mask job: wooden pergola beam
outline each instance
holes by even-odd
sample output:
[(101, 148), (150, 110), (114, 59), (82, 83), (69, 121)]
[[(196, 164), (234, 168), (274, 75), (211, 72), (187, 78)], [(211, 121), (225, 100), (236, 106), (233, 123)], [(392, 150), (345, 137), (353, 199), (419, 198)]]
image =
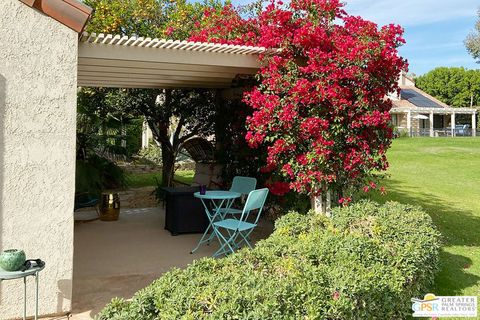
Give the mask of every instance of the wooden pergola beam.
[(128, 88), (180, 88), (184, 87), (227, 88), (232, 87), (232, 80), (239, 75), (254, 75), (261, 67), (258, 55), (266, 52), (266, 48), (244, 46), (162, 39), (103, 34), (92, 34), (84, 33), (80, 38), (78, 56), (78, 85), (85, 86), (123, 87)]

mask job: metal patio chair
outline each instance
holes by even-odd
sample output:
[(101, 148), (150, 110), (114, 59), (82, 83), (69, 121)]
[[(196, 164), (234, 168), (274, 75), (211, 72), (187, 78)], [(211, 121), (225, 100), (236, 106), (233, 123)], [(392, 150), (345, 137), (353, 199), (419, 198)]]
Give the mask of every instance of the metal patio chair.
[(84, 208), (94, 208), (97, 214), (97, 217), (92, 219), (82, 220), (78, 220), (76, 221), (88, 222), (93, 221), (99, 219), (100, 215), (100, 210), (99, 208), (100, 200), (99, 196), (86, 192), (80, 192), (82, 193), (77, 193), (75, 194), (74, 205), (74, 213), (78, 210)]
[[(251, 191), (249, 194), (239, 219), (230, 218), (218, 221), (213, 223), (214, 232), (220, 243), (220, 248), (214, 253), (214, 257), (224, 254), (226, 255), (235, 251), (244, 243), (249, 247), (252, 248), (252, 247), (249, 241), (249, 236), (257, 225), (269, 191), (267, 188)], [(251, 215), (251, 211), (259, 210), (253, 222), (247, 222), (248, 219)], [(222, 233), (223, 230), (226, 233)]]
[[(235, 176), (233, 179), (232, 184), (229, 191), (241, 193), (243, 200), (245, 196), (248, 196), (251, 191), (255, 190), (257, 182), (256, 178), (241, 176)], [(219, 209), (223, 216), (228, 215), (239, 215), (242, 213), (242, 209), (234, 208), (236, 207), (232, 207), (227, 209), (225, 208)]]

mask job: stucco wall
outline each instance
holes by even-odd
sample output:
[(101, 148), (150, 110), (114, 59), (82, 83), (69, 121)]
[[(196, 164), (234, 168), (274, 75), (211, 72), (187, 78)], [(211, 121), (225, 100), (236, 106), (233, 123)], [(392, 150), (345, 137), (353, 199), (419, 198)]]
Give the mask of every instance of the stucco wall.
[[(75, 166), (75, 124), (76, 102), (77, 34), (72, 30), (16, 0), (0, 0), (0, 224), (0, 250), (11, 248), (23, 248), (29, 258), (42, 258), (47, 262), (46, 268), (40, 275), (40, 314), (54, 314), (70, 310), (71, 301), (73, 250), (73, 209)], [(0, 319), (16, 318), (22, 316), (22, 280), (0, 283)], [(34, 305), (33, 278), (28, 278), (29, 296), (28, 314), (33, 315)]]

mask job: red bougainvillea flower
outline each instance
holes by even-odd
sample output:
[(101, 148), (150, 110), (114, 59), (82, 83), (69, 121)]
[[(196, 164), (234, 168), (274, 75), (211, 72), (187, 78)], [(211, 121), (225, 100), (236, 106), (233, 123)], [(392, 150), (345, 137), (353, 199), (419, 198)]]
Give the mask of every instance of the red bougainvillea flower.
[(380, 190), (380, 194), (384, 195), (388, 192), (386, 192), (386, 188), (383, 186), (381, 186), (379, 190)]
[(289, 192), (290, 190), (289, 183), (280, 181), (276, 181), (276, 182), (267, 183), (267, 187), (271, 193), (278, 196), (282, 196)]
[(348, 188), (365, 188), (369, 190), (378, 187), (372, 181), (372, 173), (388, 169), (388, 163), (385, 155), (393, 137), (389, 114), (392, 104), (387, 95), (398, 90), (397, 80), (400, 72), (407, 69), (407, 62), (398, 55), (397, 48), (404, 43), (402, 27), (392, 24), (381, 27), (358, 16), (350, 16), (344, 9), (341, 0), (293, 0), (288, 4), (272, 1), (254, 17), (244, 18), (230, 4), (221, 9), (209, 9), (198, 23), (202, 29), (193, 31), (190, 40), (234, 44), (262, 46), (268, 49), (261, 57), (262, 67), (258, 74), (259, 83), (244, 95), (244, 100), (254, 113), (248, 118), (246, 140), (252, 148), (267, 146), (267, 161), (265, 169), (275, 174), (284, 181), (270, 184), (271, 193), (284, 194), (290, 189), (312, 195), (328, 190), (336, 191), (343, 206), (352, 200), (344, 196)]
[(338, 201), (338, 203), (344, 206), (346, 206), (352, 202), (352, 198), (350, 197), (341, 197)]

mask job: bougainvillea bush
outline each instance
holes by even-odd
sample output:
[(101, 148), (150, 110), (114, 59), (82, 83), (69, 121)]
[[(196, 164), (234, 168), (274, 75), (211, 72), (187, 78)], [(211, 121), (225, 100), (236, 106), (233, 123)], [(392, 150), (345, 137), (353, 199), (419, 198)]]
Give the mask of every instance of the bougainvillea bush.
[(247, 121), (248, 131), (246, 138), (252, 148), (267, 146), (268, 156), (263, 170), (272, 172), (275, 182), (271, 183), (271, 192), (281, 195), (291, 190), (315, 196), (328, 190), (336, 194), (340, 202), (349, 202), (348, 191), (354, 188), (368, 190), (377, 186), (372, 180), (372, 173), (385, 170), (388, 164), (385, 154), (391, 143), (392, 135), (389, 111), (392, 105), (387, 95), (398, 90), (397, 81), (400, 72), (407, 69), (406, 61), (398, 55), (397, 48), (404, 43), (401, 27), (396, 25), (378, 26), (374, 23), (346, 13), (340, 0), (294, 0), (285, 5), (280, 1), (270, 3), (254, 17), (244, 18), (231, 6), (209, 10), (196, 25), (200, 28), (192, 33), (190, 40), (262, 46), (269, 49), (261, 58), (264, 66), (258, 74), (259, 84), (246, 93), (244, 101), (255, 111)]
[(176, 269), (169, 272), (135, 295), (130, 301), (115, 299), (100, 313), (99, 320), (219, 319), (405, 319), (411, 315), (411, 297), (422, 297), (431, 287), (438, 266), (439, 236), (429, 216), (418, 208), (394, 203), (379, 205), (372, 202), (359, 202), (350, 206), (333, 209), (333, 219), (317, 214), (301, 215), (297, 213), (290, 213), (277, 220), (275, 232), (267, 239), (259, 242), (253, 250), (242, 250), (223, 259), (206, 258), (195, 262), (184, 270)]

